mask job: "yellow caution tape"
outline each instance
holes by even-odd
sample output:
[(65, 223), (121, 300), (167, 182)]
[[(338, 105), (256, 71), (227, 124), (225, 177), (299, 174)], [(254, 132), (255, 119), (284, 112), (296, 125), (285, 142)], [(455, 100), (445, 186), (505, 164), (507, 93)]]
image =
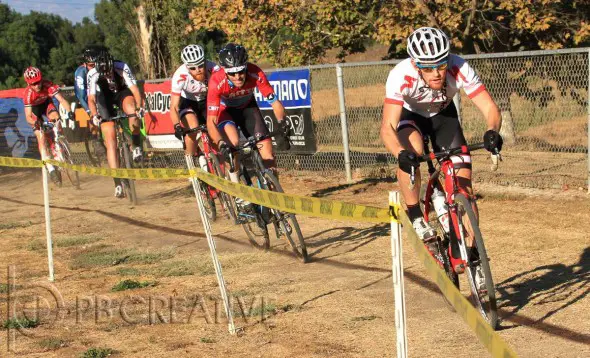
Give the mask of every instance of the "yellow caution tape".
[(460, 292), (453, 284), (428, 251), (413, 229), (411, 224), (405, 212), (402, 210), (397, 213), (401, 214), (401, 221), (403, 226), (410, 229), (406, 230), (408, 238), (418, 256), (419, 260), (423, 263), (430, 276), (439, 287), (441, 291), (457, 312), (474, 332), (478, 338), (488, 350), (493, 357), (518, 357), (512, 349), (492, 328), (472, 305)]
[[(233, 196), (238, 197), (263, 206), (287, 212), (309, 216), (322, 217), (341, 220), (380, 223), (390, 223), (390, 214), (388, 209), (354, 204), (345, 202), (328, 200), (282, 193), (273, 192), (231, 182), (222, 178), (198, 169), (196, 175), (199, 179), (216, 188), (228, 193)], [(399, 208), (396, 207), (395, 214), (397, 218)]]
[(116, 168), (118, 169), (92, 167), (81, 165), (74, 165), (54, 160), (46, 160), (46, 162), (56, 166), (58, 166), (93, 175), (125, 179), (144, 180), (174, 179), (183, 178), (191, 178), (191, 173), (186, 169), (154, 168), (146, 169), (138, 169)]
[(24, 158), (2, 157), (0, 157), (0, 166), (14, 167), (27, 168), (35, 168), (42, 167), (43, 163), (39, 160)]

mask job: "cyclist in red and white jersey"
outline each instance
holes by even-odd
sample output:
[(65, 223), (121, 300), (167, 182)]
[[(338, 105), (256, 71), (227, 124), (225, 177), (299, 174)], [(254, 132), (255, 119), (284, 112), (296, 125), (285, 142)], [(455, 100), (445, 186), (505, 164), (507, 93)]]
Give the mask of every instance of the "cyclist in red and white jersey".
[[(28, 85), (25, 89), (23, 97), (25, 112), (25, 119), (33, 128), (37, 138), (40, 155), (43, 160), (50, 159), (49, 150), (46, 145), (46, 134), (40, 127), (43, 121), (43, 116), (47, 117), (49, 121), (54, 122), (59, 119), (59, 114), (58, 110), (53, 103), (52, 98), (56, 98), (62, 107), (68, 112), (68, 119), (74, 118), (70, 105), (65, 98), (61, 95), (59, 86), (48, 80), (43, 79), (41, 71), (35, 67), (28, 67), (24, 72), (23, 76)], [(46, 164), (50, 177), (56, 184), (60, 184), (61, 180), (59, 174), (51, 164)]]
[[(91, 114), (92, 122), (95, 126), (99, 127), (104, 137), (107, 151), (107, 160), (110, 168), (119, 168), (115, 127), (114, 123), (109, 119), (117, 116), (114, 105), (118, 106), (129, 118), (129, 126), (132, 132), (133, 160), (138, 163), (143, 157), (140, 139), (140, 118), (144, 115), (143, 99), (136, 81), (135, 77), (127, 64), (121, 61), (114, 60), (107, 50), (102, 50), (96, 56), (94, 67), (90, 69), (87, 75), (88, 91), (88, 103)], [(115, 186), (115, 196), (122, 199), (125, 195), (120, 178), (114, 178)]]
[[(284, 107), (277, 97), (264, 72), (256, 65), (248, 62), (248, 54), (243, 46), (229, 43), (219, 52), (220, 70), (213, 73), (209, 82), (207, 101), (207, 127), (212, 140), (219, 146), (226, 144), (233, 147), (237, 147), (239, 139), (238, 125), (246, 138), (251, 136), (258, 137), (269, 134), (261, 113), (254, 96), (254, 91), (257, 87), (266, 101), (271, 105), (279, 126), (279, 131), (285, 135), (274, 136), (278, 146), (287, 149), (288, 145), (287, 133), (289, 129), (287, 123), (284, 119), (285, 111)], [(276, 171), (276, 164), (270, 138), (260, 141), (260, 153), (266, 168)]]
[[(420, 182), (419, 162), (417, 156), (423, 153), (423, 135), (429, 135), (434, 151), (439, 151), (460, 146), (466, 143), (455, 106), (452, 100), (454, 95), (462, 88), (486, 119), (487, 130), (484, 136), (485, 149), (493, 153), (499, 153), (502, 147), (502, 139), (498, 132), (501, 125), (500, 111), (478, 76), (465, 60), (460, 57), (450, 53), (449, 39), (444, 32), (436, 28), (424, 27), (416, 30), (409, 37), (407, 43), (409, 58), (399, 63), (390, 71), (386, 86), (386, 93), (381, 130), (381, 137), (387, 149), (397, 158), (399, 163), (398, 176), (400, 189), (407, 207), (408, 216), (419, 236), (426, 241), (436, 236), (435, 230), (424, 219), (419, 203), (420, 184), (410, 188), (410, 173), (414, 168), (416, 181)], [(471, 194), (471, 159), (469, 155), (452, 156), (460, 183)]]
[[(170, 117), (175, 130), (175, 135), (180, 141), (184, 136), (185, 129), (191, 129), (201, 125), (206, 124), (207, 104), (206, 106), (208, 81), (212, 73), (217, 67), (215, 63), (205, 59), (205, 52), (202, 46), (193, 44), (185, 47), (181, 53), (181, 58), (183, 63), (175, 72), (172, 78), (171, 87)], [(196, 137), (197, 133), (192, 133), (187, 136), (185, 149), (187, 154), (196, 154)]]

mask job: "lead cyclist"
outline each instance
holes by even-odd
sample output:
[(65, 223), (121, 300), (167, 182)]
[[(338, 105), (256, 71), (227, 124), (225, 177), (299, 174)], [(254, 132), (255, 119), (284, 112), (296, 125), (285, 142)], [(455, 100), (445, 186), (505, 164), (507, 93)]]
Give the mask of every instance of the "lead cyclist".
[[(410, 57), (397, 64), (390, 72), (386, 84), (386, 94), (380, 134), (385, 147), (398, 159), (399, 165), (397, 175), (402, 196), (407, 207), (407, 214), (418, 236), (426, 242), (436, 237), (436, 232), (423, 218), (423, 214), (419, 202), (420, 185), (410, 186), (410, 174), (414, 168), (416, 181), (420, 184), (420, 176), (418, 156), (424, 154), (423, 135), (429, 135), (435, 152), (467, 144), (452, 99), (461, 87), (485, 117), (487, 128), (483, 138), (486, 149), (495, 154), (501, 150), (503, 141), (499, 133), (501, 122), (500, 111), (476, 73), (463, 58), (450, 53), (449, 39), (443, 31), (429, 27), (423, 27), (414, 31), (407, 39), (407, 51)], [(472, 168), (470, 155), (452, 156), (460, 186), (472, 195)]]

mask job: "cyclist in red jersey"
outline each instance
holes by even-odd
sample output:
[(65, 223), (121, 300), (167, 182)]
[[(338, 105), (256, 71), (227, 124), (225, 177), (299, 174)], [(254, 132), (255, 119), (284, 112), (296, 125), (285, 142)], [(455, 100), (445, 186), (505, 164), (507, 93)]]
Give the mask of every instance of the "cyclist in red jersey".
[[(278, 99), (264, 72), (256, 65), (248, 62), (248, 55), (244, 46), (228, 43), (219, 53), (219, 59), (220, 69), (212, 74), (208, 84), (207, 107), (207, 128), (212, 139), (220, 148), (226, 144), (233, 147), (237, 147), (239, 140), (238, 125), (246, 138), (253, 136), (258, 137), (269, 134), (254, 96), (254, 91), (257, 87), (265, 99), (272, 107), (279, 126), (279, 131), (286, 134), (282, 136), (278, 135), (274, 137), (279, 147), (288, 149), (288, 141), (287, 137), (288, 127), (287, 123), (284, 119), (285, 110), (282, 104)], [(260, 141), (260, 151), (265, 167), (276, 173), (276, 164), (270, 138)], [(239, 168), (238, 162), (235, 167)]]
[[(23, 97), (25, 112), (25, 119), (33, 128), (37, 138), (40, 155), (43, 160), (50, 159), (49, 151), (46, 145), (45, 131), (41, 130), (41, 125), (43, 121), (43, 116), (47, 117), (49, 121), (54, 122), (59, 119), (59, 113), (52, 101), (53, 97), (58, 99), (59, 103), (68, 112), (68, 119), (73, 119), (73, 114), (70, 105), (60, 93), (60, 87), (48, 80), (43, 80), (41, 71), (38, 68), (30, 66), (25, 70), (23, 76), (28, 85), (25, 89)], [(50, 164), (46, 164), (51, 179), (57, 184), (61, 184), (61, 179), (54, 166)]]

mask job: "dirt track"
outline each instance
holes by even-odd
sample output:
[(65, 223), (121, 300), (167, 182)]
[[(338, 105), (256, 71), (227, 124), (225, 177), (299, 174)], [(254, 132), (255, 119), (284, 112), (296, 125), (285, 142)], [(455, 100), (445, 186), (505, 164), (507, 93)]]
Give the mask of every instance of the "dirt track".
[[(216, 280), (192, 193), (185, 181), (141, 182), (137, 185), (141, 203), (133, 208), (111, 197), (113, 189), (110, 179), (83, 176), (83, 192), (68, 187), (51, 189), (56, 281), (53, 285), (64, 300), (62, 310), (56, 310), (55, 298), (37, 284), (47, 284), (41, 178), (37, 172), (0, 173), (1, 263), (16, 266), (16, 292), (12, 292), (12, 304), (17, 310), (32, 309), (34, 297), (42, 297), (40, 308), (51, 307), (50, 313), (41, 309), (40, 326), (26, 330), (27, 336), (17, 333), (10, 346), (21, 356), (74, 357), (92, 347), (109, 347), (125, 357), (216, 356), (279, 357), (395, 357), (395, 338), (390, 249), (388, 225), (360, 224), (299, 217), (314, 262), (304, 265), (295, 259), (283, 241), (271, 240), (272, 250), (266, 253), (251, 248), (242, 230), (219, 218), (213, 228), (228, 287), (244, 304), (245, 308), (262, 306), (267, 318), (260, 323), (260, 314), (235, 321), (245, 331), (238, 337), (228, 335), (222, 316), (215, 324), (216, 309), (222, 311)], [(538, 191), (481, 185), (475, 188), (483, 196), (479, 202), (484, 236), (489, 253), (503, 319), (500, 335), (523, 357), (590, 357), (590, 239), (588, 195), (581, 191)], [(404, 248), (409, 351), (410, 357), (486, 357), (486, 351), (458, 316), (450, 311), (407, 244)], [(337, 180), (281, 177), (287, 191), (382, 206), (387, 204), (387, 191), (396, 187), (395, 183), (378, 183), (368, 180), (349, 187)], [(2, 321), (7, 317), (7, 270), (0, 271)], [(116, 293), (111, 288), (124, 279), (135, 280), (148, 286)], [(0, 339), (2, 357), (6, 351), (7, 339)], [(107, 309), (86, 309), (95, 305), (113, 309), (109, 318)]]

